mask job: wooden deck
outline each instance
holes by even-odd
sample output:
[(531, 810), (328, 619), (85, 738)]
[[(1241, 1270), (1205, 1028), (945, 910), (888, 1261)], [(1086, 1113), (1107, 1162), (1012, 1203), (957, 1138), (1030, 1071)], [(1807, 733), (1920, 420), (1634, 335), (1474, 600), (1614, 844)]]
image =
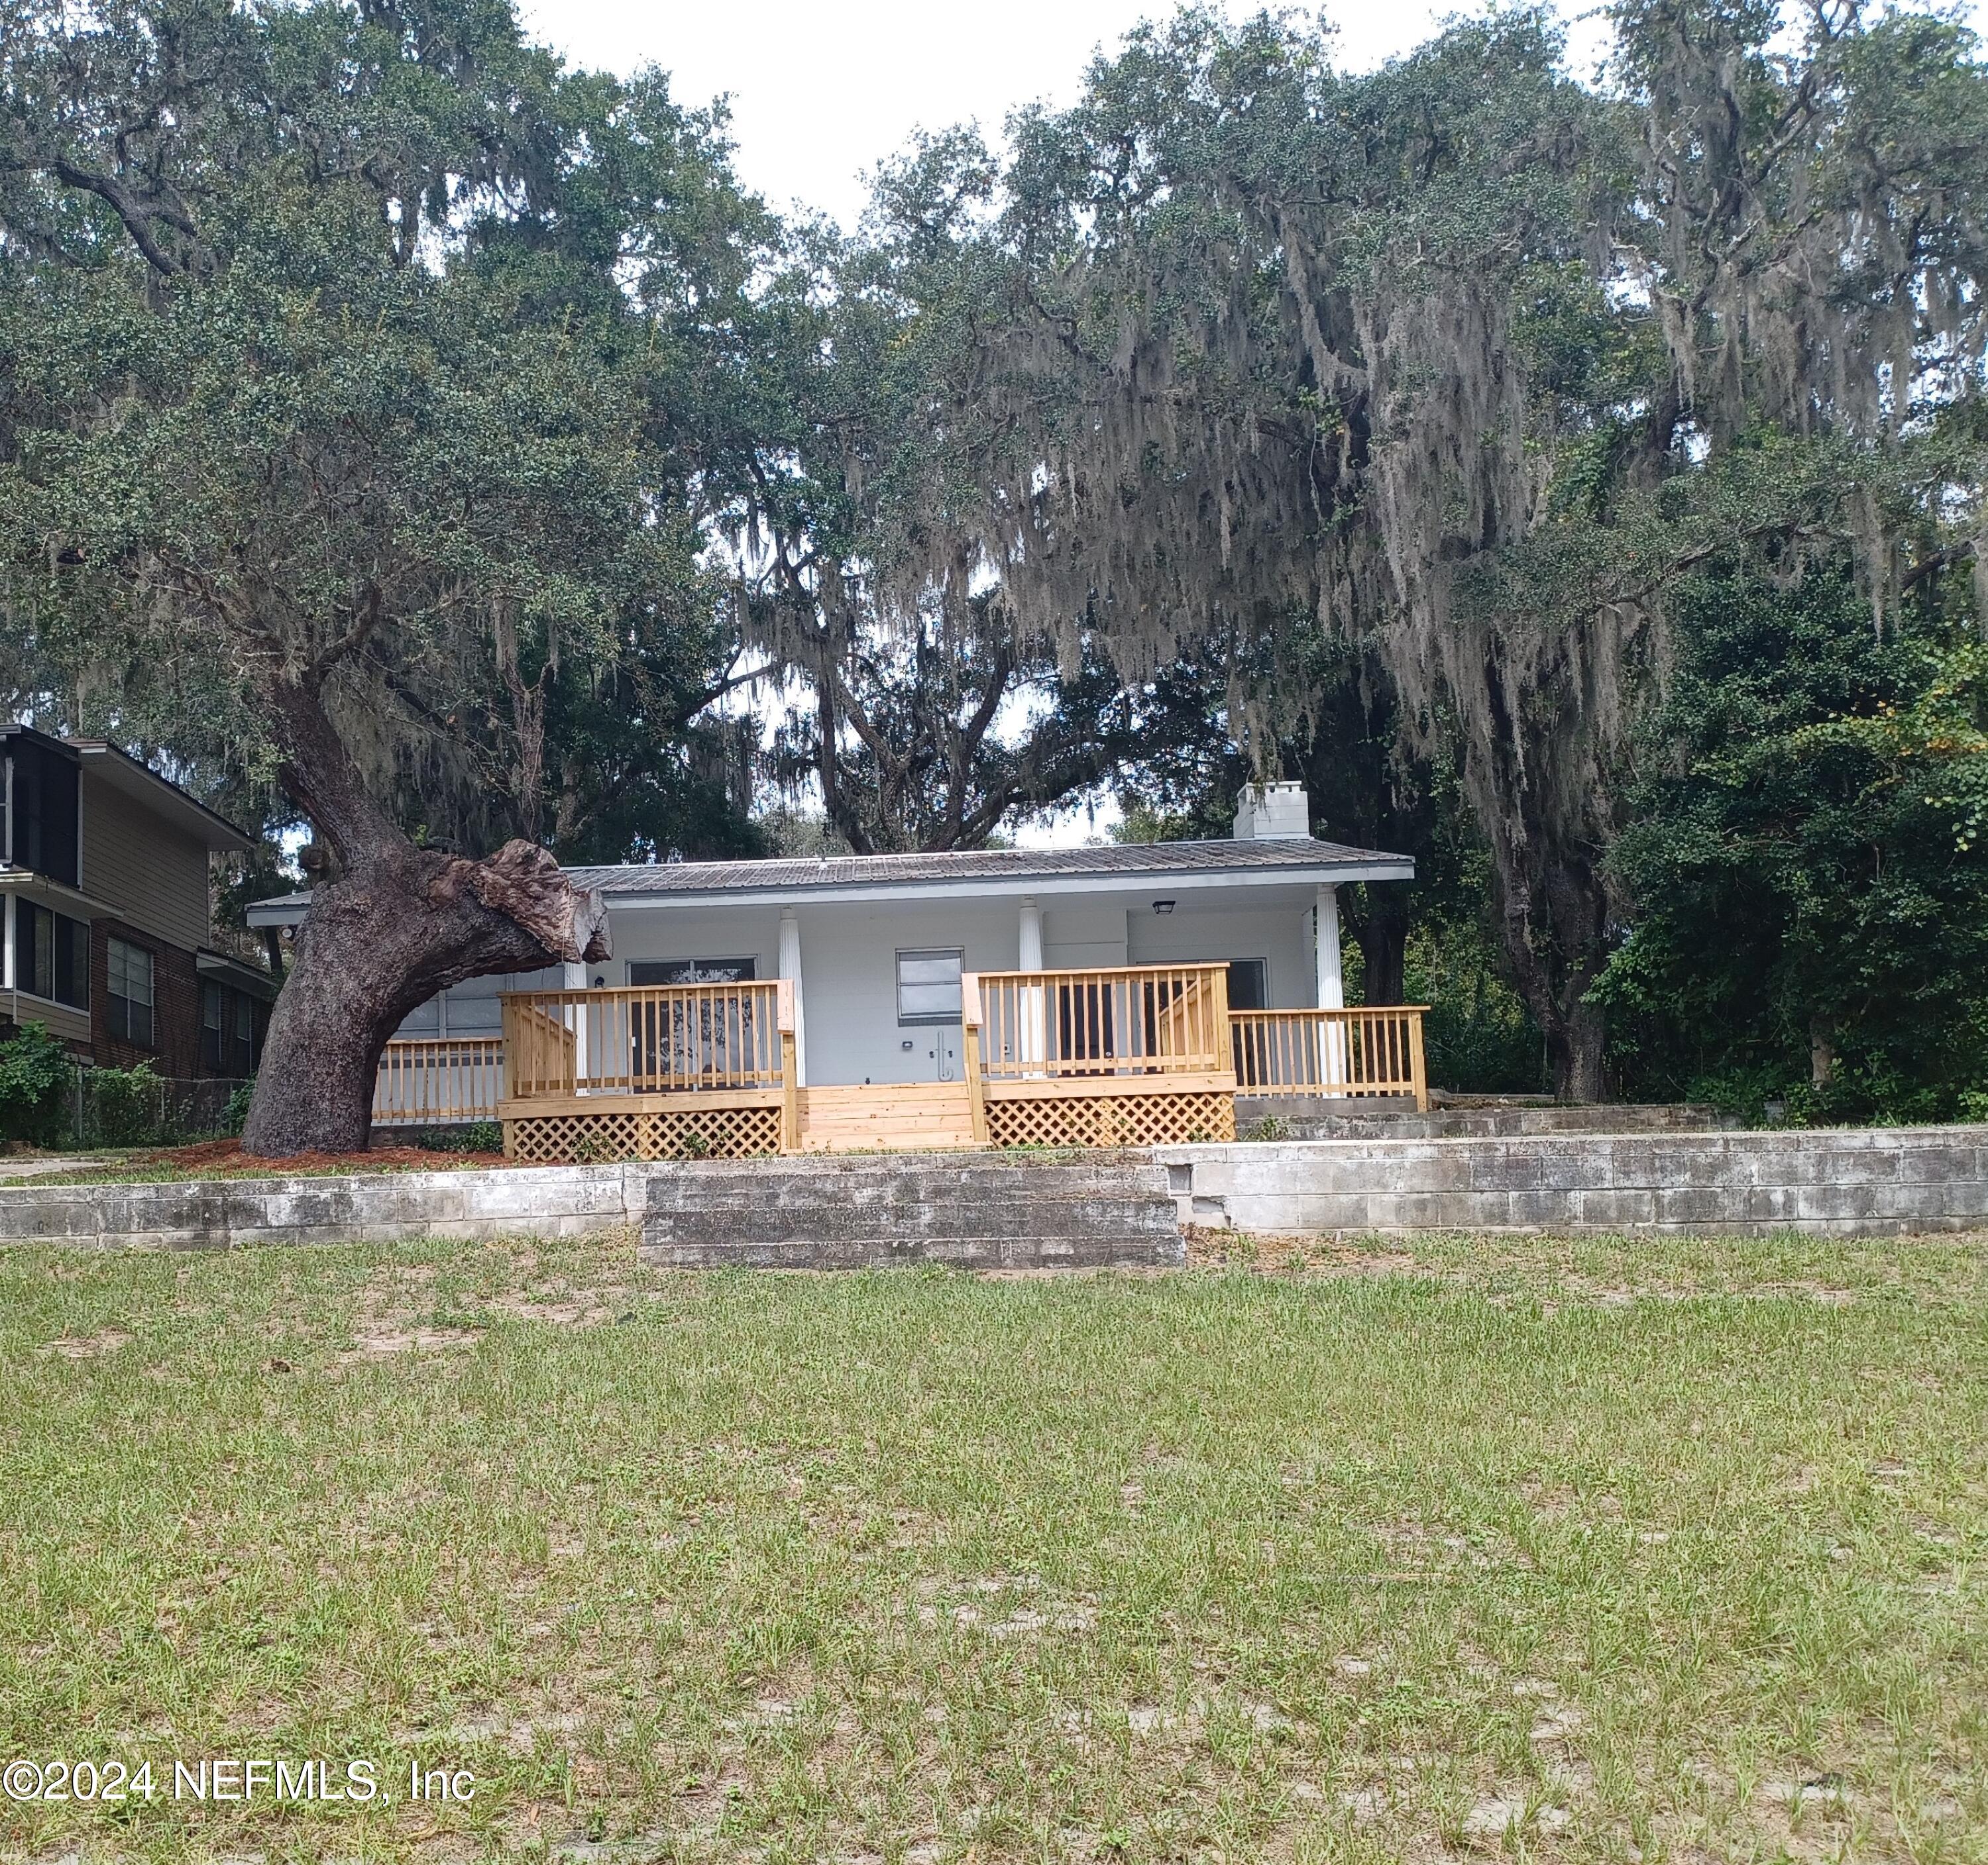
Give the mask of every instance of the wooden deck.
[(938, 1150), (972, 1148), (983, 1144), (975, 1137), (972, 1102), (963, 1082), (811, 1087), (800, 1091), (800, 1150), (838, 1153), (874, 1150)]
[(502, 1121), (507, 1154), (530, 1162), (659, 1157), (741, 1157), (793, 1153), (1146, 1145), (1234, 1139), (1236, 1095), (1410, 1097), (1427, 1107), (1419, 1006), (1231, 1012), (1224, 964), (965, 975), (962, 981), (963, 1079), (953, 1083), (799, 1086), (792, 985), (776, 982), (506, 994), (502, 1044), (419, 1041), (392, 1044), (383, 1060), (376, 1117), (387, 1123), (494, 1117)]

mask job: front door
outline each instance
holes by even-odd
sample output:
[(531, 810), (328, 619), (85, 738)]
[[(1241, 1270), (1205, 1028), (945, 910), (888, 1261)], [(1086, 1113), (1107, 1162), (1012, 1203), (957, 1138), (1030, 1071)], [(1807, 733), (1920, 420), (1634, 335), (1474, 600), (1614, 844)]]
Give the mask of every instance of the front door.
[(959, 1079), (962, 1032), (962, 948), (900, 949), (896, 954), (898, 1025), (918, 1032), (906, 1046), (915, 1042), (931, 1071), (929, 1078), (945, 1083)]

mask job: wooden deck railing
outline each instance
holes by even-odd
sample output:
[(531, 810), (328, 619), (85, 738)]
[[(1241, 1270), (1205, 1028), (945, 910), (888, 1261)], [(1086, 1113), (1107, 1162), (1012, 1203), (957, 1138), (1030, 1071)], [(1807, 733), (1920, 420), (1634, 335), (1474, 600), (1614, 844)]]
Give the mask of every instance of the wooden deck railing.
[(373, 1120), (377, 1125), (430, 1124), (492, 1118), (496, 1115), (502, 1086), (505, 1045), (499, 1037), (390, 1039), (383, 1052), (377, 1073)]
[(1135, 1075), (1226, 1073), (1230, 1068), (1226, 965), (1210, 964), (975, 975), (965, 980), (967, 997), (978, 1019), (977, 1066), (987, 1081)]
[(791, 985), (786, 981), (511, 993), (502, 995), (507, 1100), (605, 1093), (653, 1093), (787, 1088), (793, 1022)]
[(1412, 1096), (1425, 1111), (1428, 1104), (1421, 1006), (1388, 1006), (1335, 1009), (1253, 1010), (1232, 1012), (1234, 1067), (1239, 1093), (1355, 1096)]

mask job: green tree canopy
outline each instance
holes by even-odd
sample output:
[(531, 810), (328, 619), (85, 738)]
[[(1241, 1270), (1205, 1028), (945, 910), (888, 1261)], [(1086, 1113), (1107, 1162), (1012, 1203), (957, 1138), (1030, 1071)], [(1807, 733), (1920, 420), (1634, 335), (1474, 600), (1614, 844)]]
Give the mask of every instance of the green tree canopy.
[[(271, 1035), (272, 1079), (296, 1083), (289, 1107), (259, 1100), (250, 1143), (363, 1142), (374, 1055), (401, 1015), (451, 978), (580, 955), (593, 925), (529, 843), (545, 833), (583, 735), (548, 748), (547, 724), (583, 692), (615, 695), (632, 735), (677, 730), (729, 664), (722, 585), (702, 566), (705, 523), (749, 481), (739, 454), (752, 317), (748, 291), (772, 230), (730, 178), (718, 124), (675, 106), (659, 76), (627, 83), (568, 70), (524, 40), (507, 5), (319, 3), (242, 8), (220, 0), (123, 0), (79, 18), (44, 0), (7, 0), (0, 92), (0, 543), (15, 653), (73, 705), (113, 716), (120, 736), (167, 742), (275, 782), (376, 911), (430, 930), (401, 951), (320, 900)], [(525, 837), (496, 864), (415, 860), (403, 823), (441, 825), (481, 854), (503, 829)]]

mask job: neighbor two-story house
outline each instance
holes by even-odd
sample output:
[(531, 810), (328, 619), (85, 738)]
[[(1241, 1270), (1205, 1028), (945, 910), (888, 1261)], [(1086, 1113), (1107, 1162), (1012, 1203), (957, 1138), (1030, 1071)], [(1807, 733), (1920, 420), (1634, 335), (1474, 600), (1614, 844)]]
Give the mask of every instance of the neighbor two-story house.
[(0, 1026), (42, 1023), (85, 1062), (126, 1068), (143, 1062), (169, 1079), (243, 1079), (254, 1072), (276, 985), (266, 971), (218, 948), (213, 929), (210, 879), (214, 855), (246, 854), (252, 843), (242, 831), (146, 766), (104, 742), (59, 740), (22, 725), (0, 726), (0, 907), (4, 907), (4, 990), (0, 990)]

